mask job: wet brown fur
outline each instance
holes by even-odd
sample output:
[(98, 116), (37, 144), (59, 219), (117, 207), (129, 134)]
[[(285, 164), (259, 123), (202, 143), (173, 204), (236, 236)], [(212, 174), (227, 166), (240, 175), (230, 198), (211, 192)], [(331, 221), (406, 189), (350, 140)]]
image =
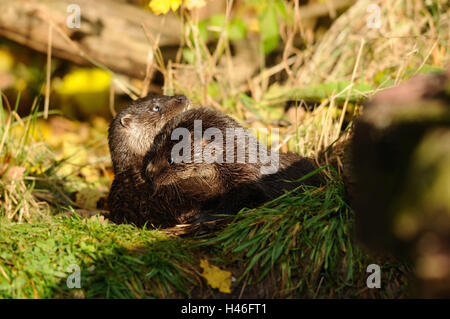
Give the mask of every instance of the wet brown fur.
[[(144, 159), (143, 176), (153, 188), (155, 196), (161, 196), (170, 189), (179, 201), (185, 203), (183, 210), (189, 212), (189, 217), (183, 215), (183, 211), (171, 210), (169, 216), (175, 216), (176, 222), (180, 222), (195, 219), (205, 220), (213, 213), (225, 213), (230, 214), (238, 212), (242, 207), (254, 207), (282, 195), (285, 191), (298, 187), (301, 183), (290, 183), (281, 180), (296, 180), (316, 169), (311, 160), (304, 158), (294, 153), (279, 153), (279, 170), (273, 174), (265, 174), (261, 172), (262, 163), (259, 159), (254, 163), (249, 163), (250, 153), (264, 147), (252, 136), (245, 140), (234, 138), (233, 157), (233, 163), (224, 162), (228, 151), (225, 146), (225, 141), (234, 137), (227, 135), (226, 128), (240, 128), (244, 130), (236, 121), (220, 112), (204, 107), (184, 112), (167, 123), (155, 138), (152, 147)], [(203, 162), (181, 163), (171, 163), (168, 159), (172, 157), (172, 148), (180, 141), (171, 139), (172, 133), (176, 128), (185, 128), (191, 133), (190, 138), (192, 157), (194, 161), (194, 120), (202, 120), (202, 136), (208, 128), (218, 128), (223, 133), (223, 145), (217, 144), (218, 154), (223, 153), (224, 163), (207, 163)], [(305, 184), (319, 186), (323, 181), (318, 174), (301, 182)], [(237, 150), (242, 147), (246, 150), (243, 163), (237, 161)], [(202, 151), (212, 141), (201, 139)], [(255, 143), (258, 147), (250, 148), (250, 143)]]
[(108, 136), (110, 150), (115, 177), (108, 198), (108, 203), (110, 210), (110, 220), (117, 222), (123, 222), (131, 215), (130, 222), (135, 222), (140, 225), (144, 224), (147, 220), (140, 220), (134, 212), (147, 208), (141, 205), (140, 200), (149, 194), (146, 190), (147, 185), (141, 176), (142, 163), (144, 156), (151, 146), (156, 135), (165, 123), (186, 109), (190, 103), (189, 99), (181, 95), (172, 97), (160, 95), (155, 95), (137, 100), (118, 113), (111, 123)]
[[(171, 166), (168, 160), (171, 156), (172, 147), (178, 142), (171, 139), (172, 131), (177, 128), (185, 128), (193, 135), (194, 120), (202, 120), (202, 136), (207, 128), (219, 128), (226, 140), (225, 128), (243, 128), (232, 118), (209, 108), (197, 108), (180, 113), (180, 107), (174, 107), (173, 100), (160, 98), (161, 106), (173, 105), (165, 109), (166, 114), (152, 116), (144, 111), (153, 105), (154, 101), (148, 100), (138, 106), (134, 105), (119, 113), (111, 125), (109, 139), (112, 159), (116, 176), (111, 189), (109, 200), (112, 221), (133, 223), (140, 227), (146, 224), (161, 227), (169, 227), (177, 224), (205, 220), (215, 213), (235, 213), (244, 207), (254, 207), (279, 196), (285, 191), (297, 187), (300, 183), (286, 183), (280, 179), (295, 180), (316, 169), (311, 161), (293, 153), (280, 153), (279, 171), (275, 174), (261, 174), (261, 161), (249, 163), (249, 152), (245, 152), (245, 163), (237, 163), (236, 150), (242, 146), (248, 151), (248, 143), (257, 143), (259, 147), (264, 147), (255, 140), (245, 140), (245, 145), (235, 142), (233, 163), (179, 163)], [(319, 186), (322, 179), (318, 175), (305, 180), (304, 184)], [(134, 127), (122, 128), (121, 119), (130, 115)], [(202, 138), (201, 145), (203, 150), (211, 141)], [(224, 152), (224, 160), (228, 151), (219, 145), (218, 149)], [(136, 141), (136, 137), (147, 139), (145, 141)], [(191, 143), (191, 152), (195, 147)], [(140, 130), (147, 132), (135, 133)]]

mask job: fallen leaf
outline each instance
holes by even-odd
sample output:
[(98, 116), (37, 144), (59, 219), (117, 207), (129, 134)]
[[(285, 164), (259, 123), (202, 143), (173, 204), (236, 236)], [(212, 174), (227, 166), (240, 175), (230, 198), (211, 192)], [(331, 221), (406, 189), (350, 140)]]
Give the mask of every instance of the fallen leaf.
[(99, 173), (98, 169), (95, 168), (89, 165), (87, 166), (82, 167), (80, 171), (82, 176), (84, 177), (86, 181), (90, 183), (95, 182), (99, 180)]
[(207, 280), (208, 285), (213, 288), (217, 288), (220, 292), (227, 293), (231, 293), (230, 287), (232, 281), (231, 272), (222, 270), (216, 266), (210, 265), (207, 259), (202, 259), (200, 262), (200, 266), (203, 270), (202, 276)]
[(97, 203), (101, 198), (105, 197), (105, 194), (95, 189), (89, 188), (84, 188), (76, 194), (76, 204), (80, 207), (88, 210), (97, 208)]

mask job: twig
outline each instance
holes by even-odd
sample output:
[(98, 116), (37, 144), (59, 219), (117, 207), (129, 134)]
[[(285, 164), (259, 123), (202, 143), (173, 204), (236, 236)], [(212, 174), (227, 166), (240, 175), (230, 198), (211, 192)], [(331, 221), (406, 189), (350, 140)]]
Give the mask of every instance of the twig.
[(46, 79), (46, 91), (45, 95), (44, 112), (44, 119), (48, 118), (49, 103), (50, 97), (50, 90), (51, 82), (50, 84), (51, 76), (51, 67), (52, 45), (52, 38), (53, 28), (53, 24), (50, 20), (49, 24), (48, 35), (47, 60)]
[[(365, 44), (365, 40), (366, 39), (362, 38), (358, 54), (353, 71), (350, 85), (353, 87), (355, 81), (356, 75), (357, 70), (359, 65), (363, 50)], [(346, 99), (343, 107), (340, 119), (339, 124), (337, 127), (337, 129), (341, 130), (345, 116), (349, 101), (350, 95), (352, 90), (350, 88), (347, 93)]]
[(114, 87), (114, 83), (113, 81), (110, 85), (109, 92), (109, 109), (111, 113), (111, 114), (114, 118), (116, 115), (115, 106), (114, 108), (115, 99), (114, 101), (115, 93)]

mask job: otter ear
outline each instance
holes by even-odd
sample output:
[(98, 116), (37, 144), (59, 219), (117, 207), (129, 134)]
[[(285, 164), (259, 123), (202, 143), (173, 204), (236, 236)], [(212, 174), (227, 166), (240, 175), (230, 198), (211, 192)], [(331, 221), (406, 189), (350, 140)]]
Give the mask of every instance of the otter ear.
[(186, 105), (190, 104), (190, 100), (184, 95), (177, 95), (173, 97), (175, 101), (183, 105)]
[(132, 116), (130, 114), (126, 114), (128, 115), (123, 116), (120, 120), (121, 125), (125, 127), (129, 127), (132, 121)]

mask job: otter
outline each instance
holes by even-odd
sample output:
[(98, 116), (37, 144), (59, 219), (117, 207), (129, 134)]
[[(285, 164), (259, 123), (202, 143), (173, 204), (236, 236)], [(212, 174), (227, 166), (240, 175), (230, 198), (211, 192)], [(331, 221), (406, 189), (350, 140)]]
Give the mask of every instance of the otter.
[(144, 98), (138, 99), (119, 112), (110, 124), (108, 135), (108, 140), (114, 173), (117, 174), (127, 170), (141, 160), (149, 149), (153, 140), (156, 135), (166, 122), (185, 110), (190, 106), (190, 100), (184, 95), (171, 96), (159, 95), (151, 95)]
[[(296, 188), (300, 183), (287, 183), (281, 179), (295, 180), (314, 170), (315, 166), (310, 160), (293, 153), (282, 154), (276, 163), (280, 170), (272, 173), (264, 172), (264, 168), (272, 167), (258, 158), (258, 152), (265, 147), (257, 141), (255, 137), (248, 135), (243, 140), (226, 132), (227, 128), (245, 130), (234, 119), (218, 111), (205, 107), (184, 111), (185, 97), (179, 97), (168, 99), (159, 97), (159, 107), (170, 106), (166, 108), (167, 115), (151, 117), (149, 111), (157, 102), (150, 100), (137, 107), (129, 107), (116, 117), (111, 125), (109, 139), (115, 174), (115, 178), (109, 195), (110, 219), (117, 223), (129, 222), (141, 227), (147, 224), (159, 227), (170, 227), (177, 224), (208, 220), (215, 213), (235, 213), (244, 207), (255, 207), (282, 194), (286, 190)], [(176, 163), (171, 153), (176, 142), (171, 138), (177, 129), (184, 129), (192, 139), (187, 145), (188, 152), (195, 157), (191, 163)], [(202, 121), (200, 151), (209, 150), (209, 161), (203, 162), (194, 160), (199, 149), (195, 144), (195, 123), (198, 119)], [(208, 139), (208, 129), (216, 129), (216, 132), (225, 133), (225, 140), (216, 141), (212, 133)], [(313, 176), (301, 183), (318, 186), (321, 182), (320, 178)], [(231, 153), (231, 162), (221, 163), (217, 159), (221, 156), (225, 158)], [(235, 141), (231, 150), (226, 149), (226, 139)], [(237, 150), (245, 149), (243, 158), (239, 158)], [(251, 163), (250, 158), (258, 159)]]
[(141, 196), (134, 196), (134, 193), (139, 193), (141, 186), (146, 184), (141, 178), (141, 171), (143, 158), (150, 148), (154, 138), (165, 123), (188, 108), (192, 102), (184, 95), (169, 96), (159, 95), (151, 95), (144, 98), (138, 99), (119, 112), (110, 124), (108, 135), (108, 142), (115, 176), (113, 181), (108, 199), (108, 204), (110, 211), (110, 219), (116, 222), (123, 221), (123, 217), (130, 214), (130, 210), (134, 210), (138, 204), (134, 202), (139, 200)]
[[(170, 216), (172, 225), (177, 223), (209, 220), (214, 213), (234, 214), (244, 207), (256, 207), (283, 194), (287, 190), (292, 190), (301, 184), (319, 186), (324, 182), (319, 173), (299, 182), (288, 182), (284, 180), (296, 181), (316, 169), (312, 161), (293, 153), (280, 153), (275, 162), (268, 165), (260, 157), (265, 153), (269, 156), (273, 155), (251, 134), (234, 134), (238, 132), (245, 132), (244, 128), (229, 116), (209, 108), (203, 107), (183, 112), (167, 122), (155, 138), (152, 146), (144, 158), (142, 175), (156, 200), (163, 193), (165, 200), (172, 195), (172, 205), (168, 205), (166, 217)], [(155, 219), (157, 209), (143, 212), (150, 221)], [(177, 140), (182, 132), (187, 139), (181, 148)], [(201, 127), (197, 127), (198, 133), (196, 138), (196, 122), (201, 120)]]

